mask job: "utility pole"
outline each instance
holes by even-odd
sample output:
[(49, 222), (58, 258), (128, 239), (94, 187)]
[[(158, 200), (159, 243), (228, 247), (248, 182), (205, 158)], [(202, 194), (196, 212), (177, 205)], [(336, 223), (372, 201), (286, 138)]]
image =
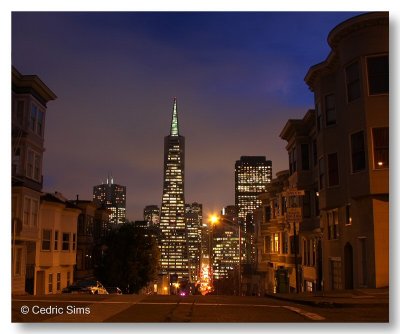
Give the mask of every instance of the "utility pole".
[[(293, 223), (294, 230), (293, 233), (294, 255), (295, 269), (296, 293), (300, 293), (300, 280), (299, 275), (298, 250), (297, 233), (296, 222), (301, 222), (302, 216), (302, 207), (294, 205), (291, 207), (287, 208), (287, 214), (286, 218), (288, 223)], [(296, 189), (292, 188), (294, 189), (289, 189), (283, 192), (283, 196), (288, 197), (299, 197), (305, 195), (305, 191)]]

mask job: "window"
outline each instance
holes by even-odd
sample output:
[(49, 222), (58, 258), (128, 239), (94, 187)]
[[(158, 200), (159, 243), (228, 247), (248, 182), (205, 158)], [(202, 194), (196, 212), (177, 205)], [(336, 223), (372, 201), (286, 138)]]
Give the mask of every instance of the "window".
[(348, 102), (351, 102), (355, 100), (361, 96), (360, 80), (359, 69), (359, 62), (357, 61), (350, 65), (346, 68), (346, 74), (347, 94), (347, 98)]
[(69, 250), (69, 246), (70, 234), (68, 233), (63, 233), (62, 248), (63, 251), (67, 251)]
[(325, 96), (325, 112), (326, 122), (326, 126), (335, 125), (336, 123), (336, 117), (335, 100), (335, 96), (334, 94), (330, 94)]
[(339, 184), (339, 177), (338, 162), (337, 153), (331, 153), (333, 154), (328, 154), (328, 185), (331, 186), (335, 186)]
[(51, 293), (53, 292), (53, 275), (51, 272), (48, 276), (48, 292)]
[(35, 131), (36, 125), (36, 121), (37, 117), (38, 109), (36, 105), (32, 104), (30, 116), (29, 125), (30, 130)]
[(309, 170), (310, 165), (309, 162), (309, 145), (307, 144), (301, 144), (301, 148), (302, 164), (302, 170)]
[(36, 133), (40, 136), (44, 135), (43, 134), (43, 112), (39, 110), (38, 111), (37, 118), (37, 122)]
[(265, 222), (269, 222), (271, 219), (271, 208), (268, 204), (264, 209), (265, 209)]
[(57, 273), (56, 280), (57, 278), (56, 283), (56, 287), (57, 291), (60, 291), (61, 289), (61, 273)]
[(368, 57), (367, 61), (368, 81), (369, 95), (389, 94), (389, 62), (388, 55), (380, 56)]
[(373, 136), (374, 168), (377, 169), (382, 169), (389, 168), (389, 127), (383, 127), (381, 128), (373, 128), (372, 131)]
[(319, 160), (319, 189), (323, 189), (325, 187), (324, 176), (325, 173), (324, 160), (325, 159), (321, 158)]
[(268, 254), (269, 253), (271, 252), (271, 236), (265, 236), (264, 239), (264, 253)]
[(352, 223), (351, 210), (350, 212), (351, 207), (349, 203), (347, 206), (346, 204), (346, 220), (345, 224), (347, 225), (351, 225)]
[(364, 133), (365, 132), (361, 131), (351, 135), (351, 147), (352, 167), (352, 171), (353, 173), (364, 170), (366, 166), (365, 152), (364, 145)]
[(32, 150), (28, 149), (27, 154), (26, 171), (26, 175), (27, 177), (35, 180), (41, 182), (41, 155), (37, 153)]
[(280, 246), (279, 239), (279, 235), (278, 233), (274, 233), (273, 236), (273, 252), (276, 253), (280, 253)]
[(282, 253), (284, 254), (288, 254), (289, 248), (289, 242), (288, 233), (284, 232), (286, 233), (283, 233), (283, 244), (282, 242), (283, 246)]
[(59, 231), (55, 231), (54, 234), (54, 250), (58, 250), (59, 235)]
[(73, 233), (72, 244), (72, 250), (75, 251), (76, 249), (76, 233)]
[(339, 238), (338, 218), (338, 211), (336, 210), (332, 210), (327, 212), (327, 216), (328, 232), (328, 240), (335, 240)]
[(296, 148), (293, 148), (289, 153), (289, 167), (290, 175), (296, 172), (297, 168), (296, 159)]
[(28, 226), (37, 227), (38, 223), (39, 202), (33, 198), (25, 197), (24, 199), (23, 220), (23, 224)]
[(44, 135), (43, 134), (43, 130), (44, 112), (38, 108), (38, 106), (34, 104), (32, 104), (31, 109), (29, 121), (29, 129), (33, 132), (34, 132), (40, 136)]
[(39, 204), (37, 200), (33, 200), (32, 198), (31, 203), (31, 225), (35, 227), (38, 225), (38, 218)]
[(45, 251), (50, 251), (51, 249), (51, 236), (52, 232), (51, 230), (43, 229), (42, 232), (42, 250)]
[(68, 271), (67, 274), (67, 287), (70, 285), (71, 281), (71, 272)]
[(316, 111), (315, 116), (316, 114), (316, 120), (317, 132), (318, 134), (322, 127), (322, 122), (321, 107), (320, 102), (316, 102), (315, 106)]

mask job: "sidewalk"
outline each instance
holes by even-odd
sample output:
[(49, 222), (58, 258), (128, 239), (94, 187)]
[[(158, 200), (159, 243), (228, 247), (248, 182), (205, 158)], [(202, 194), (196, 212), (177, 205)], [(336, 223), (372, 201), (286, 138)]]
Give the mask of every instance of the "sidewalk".
[(323, 292), (311, 293), (306, 293), (302, 292), (297, 294), (293, 293), (284, 294), (280, 293), (273, 294), (271, 293), (266, 293), (266, 296), (277, 299), (284, 300), (307, 305), (323, 307), (360, 307), (365, 306), (380, 305), (384, 306), (389, 304), (389, 288), (383, 288), (381, 289), (365, 289), (347, 290)]

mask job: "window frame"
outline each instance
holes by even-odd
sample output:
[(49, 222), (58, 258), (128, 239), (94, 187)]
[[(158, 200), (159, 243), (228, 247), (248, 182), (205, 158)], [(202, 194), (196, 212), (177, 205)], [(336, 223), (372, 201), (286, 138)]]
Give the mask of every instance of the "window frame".
[[(327, 174), (328, 178), (327, 186), (330, 187), (335, 187), (340, 185), (339, 161), (337, 152), (334, 152), (327, 154)], [(329, 159), (336, 155), (336, 162), (335, 166), (331, 165), (331, 160)], [(336, 181), (336, 183), (331, 182)], [(336, 168), (331, 168), (331, 167), (335, 167)], [(335, 179), (336, 176), (336, 180)]]
[[(389, 55), (386, 53), (381, 54), (369, 55), (365, 57), (365, 62), (367, 82), (367, 88), (368, 96), (376, 96), (389, 95), (390, 85), (390, 80), (389, 59)], [(371, 81), (369, 64), (368, 61), (373, 58), (384, 58), (382, 57), (387, 57), (388, 61), (387, 86), (388, 84), (387, 91), (388, 92), (371, 93), (371, 88), (370, 83)]]
[[(41, 238), (41, 251), (50, 251), (53, 249), (51, 248), (52, 242), (52, 230), (50, 229), (44, 229), (46, 228), (42, 229)], [(45, 239), (45, 233), (46, 231), (49, 235), (49, 238), (47, 239)], [(48, 243), (48, 248), (46, 247), (45, 249), (44, 244), (45, 242)]]
[[(325, 122), (325, 126), (327, 127), (331, 127), (336, 125), (337, 123), (336, 102), (336, 97), (334, 93), (329, 93), (324, 95), (324, 104)], [(327, 100), (329, 97), (333, 97), (333, 107), (328, 108), (328, 102)], [(333, 116), (334, 120), (329, 121), (330, 117), (327, 116), (329, 115)]]
[[(386, 127), (375, 127), (371, 128), (372, 145), (373, 161), (373, 169), (376, 170), (384, 170), (389, 169), (390, 159), (390, 146), (389, 148), (390, 142), (390, 131), (388, 126)], [(379, 152), (383, 151), (383, 150), (387, 151), (387, 164), (381, 167), (378, 166), (379, 162), (378, 163), (376, 158), (377, 154), (376, 153), (377, 151), (375, 138), (376, 138), (374, 131), (379, 129), (381, 130), (383, 129), (387, 129), (387, 147), (385, 146), (380, 146), (379, 148)]]

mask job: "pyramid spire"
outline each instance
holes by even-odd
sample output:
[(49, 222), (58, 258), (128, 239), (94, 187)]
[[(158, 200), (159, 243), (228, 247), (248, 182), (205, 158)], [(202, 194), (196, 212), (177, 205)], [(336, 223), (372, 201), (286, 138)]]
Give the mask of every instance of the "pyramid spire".
[(176, 97), (174, 97), (173, 104), (173, 111), (171, 124), (170, 135), (173, 136), (179, 136), (178, 116), (177, 111), (177, 101)]

